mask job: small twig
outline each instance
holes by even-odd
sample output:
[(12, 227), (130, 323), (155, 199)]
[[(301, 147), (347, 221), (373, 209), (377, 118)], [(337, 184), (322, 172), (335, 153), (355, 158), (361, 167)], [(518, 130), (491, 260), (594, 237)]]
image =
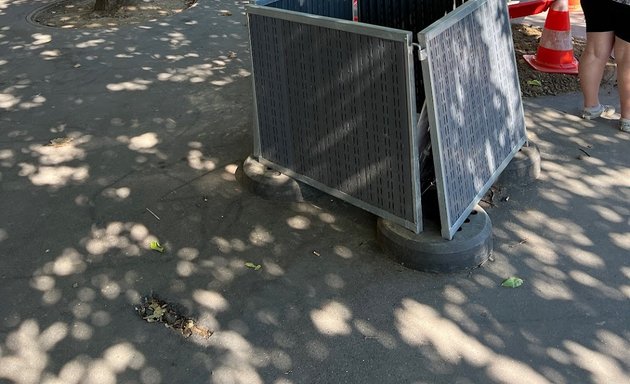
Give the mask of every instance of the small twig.
[(470, 277), (475, 270), (480, 268), (488, 261), (493, 262), (494, 260), (492, 253), (491, 253), (488, 258), (479, 263), (477, 266), (470, 268), (470, 270), (468, 272), (468, 277)]
[(591, 155), (586, 151), (581, 148), (578, 148), (578, 149), (589, 157), (591, 157)]
[(527, 243), (527, 239), (522, 239), (524, 240), (520, 240), (517, 244), (510, 245), (510, 248), (513, 248), (517, 246), (517, 245), (521, 245)]
[(145, 208), (148, 212), (152, 214), (157, 220), (161, 220), (160, 217), (159, 217), (152, 211), (148, 208)]
[(431, 187), (435, 185), (436, 181), (431, 181), (427, 187), (421, 192), (421, 195), (424, 195)]
[(493, 207), (496, 207), (496, 205), (492, 202), (485, 199), (481, 199), (481, 201)]

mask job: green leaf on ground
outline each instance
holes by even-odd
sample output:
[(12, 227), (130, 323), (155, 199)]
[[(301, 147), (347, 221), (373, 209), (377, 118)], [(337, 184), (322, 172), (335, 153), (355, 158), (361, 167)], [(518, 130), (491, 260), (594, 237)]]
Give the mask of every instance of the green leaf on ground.
[(502, 282), (502, 284), (501, 284), (503, 287), (516, 288), (522, 285), (523, 284), (523, 280), (517, 277), (510, 277)]
[(259, 264), (255, 264), (250, 262), (246, 262), (245, 265), (248, 268), (252, 269), (256, 271), (260, 270), (263, 267)]
[(538, 80), (528, 80), (527, 83), (528, 85), (533, 86), (542, 86), (542, 83)]
[(165, 249), (163, 246), (162, 247), (158, 241), (151, 241), (150, 243), (150, 247), (151, 249), (161, 253), (163, 253)]

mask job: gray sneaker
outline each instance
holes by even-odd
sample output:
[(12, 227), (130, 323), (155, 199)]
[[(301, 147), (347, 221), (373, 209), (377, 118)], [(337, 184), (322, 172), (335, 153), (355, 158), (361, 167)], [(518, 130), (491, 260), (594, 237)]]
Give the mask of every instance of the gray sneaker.
[(586, 108), (583, 109), (582, 118), (584, 119), (591, 120), (600, 117), (612, 117), (615, 113), (615, 108), (610, 105), (604, 105), (600, 104), (598, 107)]

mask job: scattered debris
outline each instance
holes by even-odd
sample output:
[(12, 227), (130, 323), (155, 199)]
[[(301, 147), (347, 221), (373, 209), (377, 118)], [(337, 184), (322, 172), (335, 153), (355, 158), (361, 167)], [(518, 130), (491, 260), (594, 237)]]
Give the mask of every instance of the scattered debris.
[(229, 51), (227, 55), (227, 56), (229, 59), (233, 59), (237, 57), (237, 53), (233, 51)]
[(256, 271), (260, 270), (263, 267), (259, 264), (255, 264), (251, 262), (246, 262), (245, 265), (248, 268), (252, 269)]
[(507, 202), (508, 202), (510, 198), (511, 197), (507, 196), (503, 198), (502, 201)]
[(159, 218), (153, 211), (148, 208), (145, 208), (148, 212), (152, 214), (157, 220), (160, 220), (160, 216)]
[[(504, 199), (499, 197), (505, 193), (505, 189), (497, 186), (492, 186), (483, 197), (480, 201), (489, 207), (497, 207), (497, 204), (495, 203), (497, 200), (504, 201)], [(487, 208), (483, 205), (482, 203), (482, 207)]]
[(577, 148), (582, 152), (587, 156), (590, 157), (592, 156), (586, 151), (581, 148)]
[(74, 140), (74, 138), (68, 137), (60, 137), (62, 138), (57, 138), (50, 140), (48, 144), (46, 144), (47, 146), (60, 147), (64, 146), (70, 143)]
[(202, 198), (204, 202), (208, 202), (208, 197), (204, 195)]
[(482, 268), (484, 264), (488, 261), (494, 261), (494, 259), (491, 252), (488, 258), (482, 261), (477, 265), (468, 269), (468, 277), (470, 278), (474, 272), (478, 269)]
[(162, 253), (166, 250), (165, 249), (158, 241), (151, 241), (150, 244), (150, 249), (154, 250), (158, 252)]
[(523, 239), (521, 240), (516, 244), (510, 245), (510, 248), (513, 248), (517, 246), (517, 245), (521, 245), (527, 243), (527, 239)]
[(320, 252), (319, 252), (315, 250), (311, 253), (316, 256), (319, 257), (321, 256)]
[(226, 10), (221, 10), (220, 12), (219, 10), (219, 15), (222, 16), (232, 16), (232, 13), (230, 11)]
[(72, 288), (78, 288), (79, 284), (76, 282), (72, 284)]
[(171, 328), (181, 332), (183, 336), (187, 338), (194, 334), (202, 337), (208, 339), (214, 332), (204, 327), (199, 326), (195, 320), (184, 315), (182, 315), (180, 309), (174, 304), (165, 302), (153, 295), (142, 298), (142, 303), (134, 308), (144, 321), (151, 322), (163, 323), (167, 328)]
[(86, 29), (118, 27), (126, 25), (134, 25), (158, 18), (176, 14), (192, 6), (197, 1), (193, 0), (145, 0), (131, 1), (127, 0), (109, 1), (113, 6), (110, 10), (94, 11), (94, 0), (88, 1), (70, 0), (68, 1), (59, 1), (34, 13), (31, 19), (36, 23), (52, 27), (71, 29)]
[(492, 207), (497, 207), (495, 206), (497, 205), (492, 202), (486, 199), (481, 199), (481, 202), (485, 203)]
[(517, 277), (510, 277), (502, 282), (501, 286), (511, 288), (516, 288), (522, 285), (523, 284), (523, 280)]
[(536, 86), (541, 87), (542, 85), (541, 81), (537, 80), (529, 80), (528, 79), (527, 84), (531, 86)]

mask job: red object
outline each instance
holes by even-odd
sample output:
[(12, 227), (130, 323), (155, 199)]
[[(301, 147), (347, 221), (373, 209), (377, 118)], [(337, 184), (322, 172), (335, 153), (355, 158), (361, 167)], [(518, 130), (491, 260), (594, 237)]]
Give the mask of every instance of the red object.
[(358, 10), (358, 0), (353, 0), (352, 5), (353, 16), (353, 20), (354, 22), (358, 22), (359, 21)]
[(524, 59), (533, 67), (542, 72), (572, 74), (578, 74), (578, 62), (574, 56), (572, 39), (570, 27), (570, 19), (568, 10), (558, 10), (551, 7), (547, 15), (544, 26), (538, 49), (536, 55), (523, 55)]
[(541, 13), (545, 11), (550, 7), (554, 0), (535, 0), (533, 1), (521, 2), (508, 5), (509, 15), (511, 19), (523, 17)]

